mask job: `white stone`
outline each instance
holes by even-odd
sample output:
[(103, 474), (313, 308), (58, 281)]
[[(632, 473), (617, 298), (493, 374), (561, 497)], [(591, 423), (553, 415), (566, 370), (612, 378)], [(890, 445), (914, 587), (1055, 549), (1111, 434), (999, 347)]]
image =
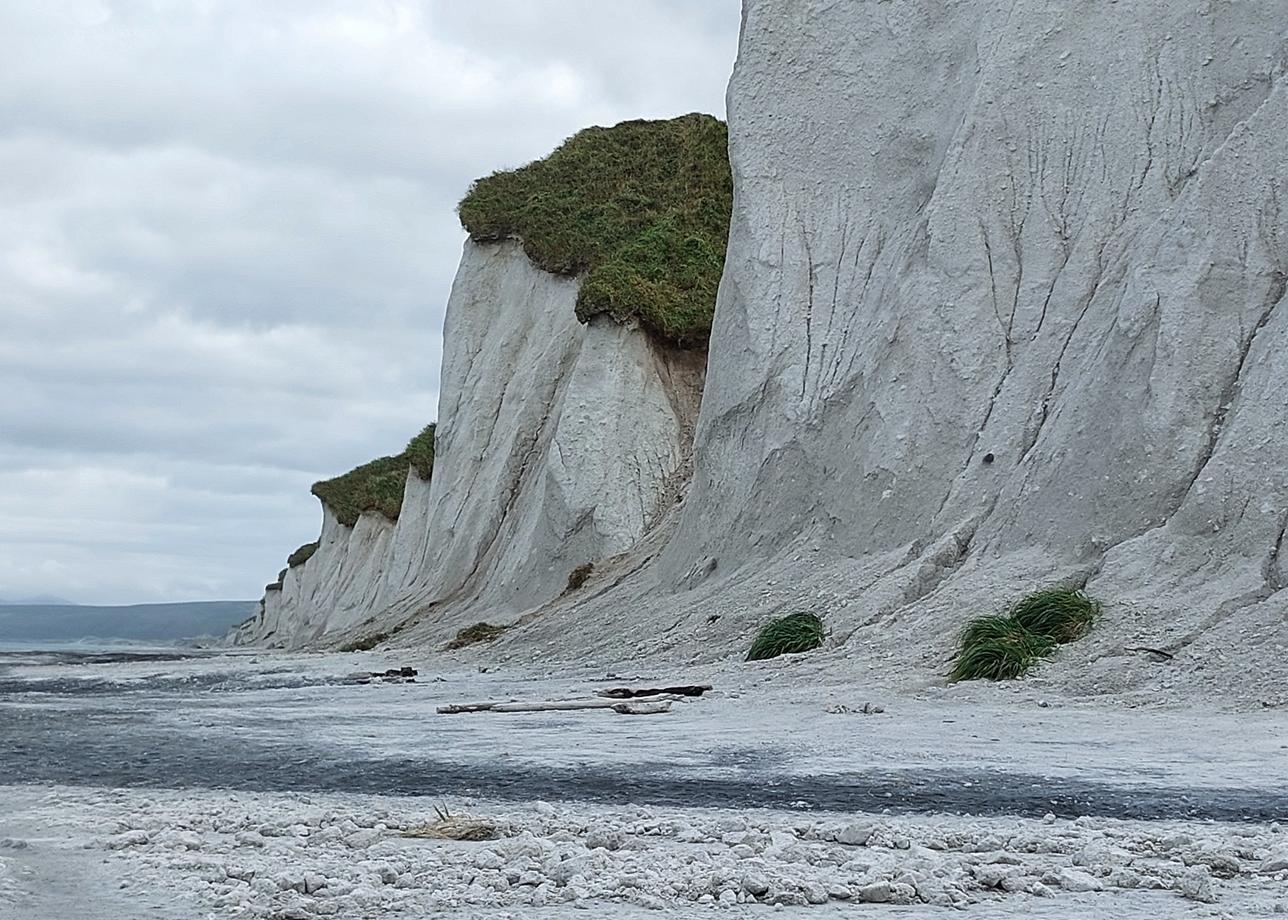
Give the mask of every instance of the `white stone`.
[(1064, 868), (1059, 871), (1060, 886), (1066, 890), (1076, 892), (1102, 891), (1105, 885), (1098, 879), (1078, 869)]
[(874, 830), (870, 824), (855, 822), (847, 825), (839, 831), (836, 838), (838, 843), (848, 846), (862, 846), (867, 844)]
[(830, 894), (829, 890), (821, 884), (815, 883), (806, 883), (803, 887), (802, 892), (806, 900), (809, 904), (818, 905), (825, 904), (829, 900)]
[(111, 849), (120, 849), (145, 845), (149, 843), (150, 837), (146, 831), (139, 829), (135, 829), (117, 835), (109, 840), (107, 846)]
[(586, 848), (591, 849), (600, 848), (611, 851), (621, 850), (625, 843), (625, 836), (623, 832), (615, 828), (594, 828), (586, 835)]
[(1284, 871), (1288, 871), (1288, 850), (1271, 853), (1259, 864), (1259, 871), (1265, 873), (1275, 873)]
[(866, 885), (859, 889), (858, 900), (871, 903), (886, 903), (892, 901), (894, 894), (892, 885), (885, 881), (881, 881)]
[(1188, 899), (1201, 902), (1210, 903), (1216, 901), (1210, 871), (1204, 866), (1193, 866), (1185, 872), (1180, 880), (1179, 889), (1182, 895)]
[(368, 848), (380, 840), (382, 835), (379, 831), (372, 829), (358, 831), (347, 836), (344, 839), (345, 844), (350, 847), (356, 849), (363, 849)]

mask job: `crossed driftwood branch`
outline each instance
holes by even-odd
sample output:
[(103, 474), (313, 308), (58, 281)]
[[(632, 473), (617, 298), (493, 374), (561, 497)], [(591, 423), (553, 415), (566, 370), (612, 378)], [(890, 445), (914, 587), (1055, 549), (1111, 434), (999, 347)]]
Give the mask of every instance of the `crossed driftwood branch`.
[(524, 712), (610, 709), (620, 714), (638, 715), (668, 712), (673, 702), (689, 698), (695, 698), (712, 689), (710, 684), (643, 689), (617, 688), (596, 691), (596, 698), (580, 699), (532, 701), (508, 700), (450, 704), (437, 707), (439, 714), (452, 714), (486, 712), (509, 713)]

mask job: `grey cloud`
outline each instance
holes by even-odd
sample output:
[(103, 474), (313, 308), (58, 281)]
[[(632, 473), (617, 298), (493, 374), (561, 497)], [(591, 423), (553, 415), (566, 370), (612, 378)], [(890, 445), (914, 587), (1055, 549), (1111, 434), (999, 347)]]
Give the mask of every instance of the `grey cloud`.
[(737, 0), (414, 2), (354, 0), (212, 0), (198, 4), (158, 4), (143, 0), (20, 0), (0, 6), (0, 330), (0, 595), (55, 593), (91, 603), (255, 596), (289, 550), (315, 535), (319, 514), (307, 485), (400, 446), (435, 414), (442, 314), (463, 237), (453, 209), (473, 178), (536, 158), (583, 125), (701, 110), (720, 112), (738, 27)]

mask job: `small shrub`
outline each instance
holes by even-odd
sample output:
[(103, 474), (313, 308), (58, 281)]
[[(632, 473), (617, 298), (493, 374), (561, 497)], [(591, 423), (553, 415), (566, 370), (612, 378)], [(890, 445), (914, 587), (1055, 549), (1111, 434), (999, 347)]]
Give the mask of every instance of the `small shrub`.
[(1057, 588), (1037, 592), (1019, 601), (1010, 611), (1011, 618), (1034, 633), (1049, 637), (1062, 644), (1075, 641), (1085, 636), (1090, 631), (1101, 611), (1101, 604), (1080, 590)]
[(820, 647), (824, 640), (824, 631), (821, 619), (813, 613), (796, 613), (775, 620), (762, 628), (756, 637), (746, 657), (747, 661), (767, 660), (785, 654), (805, 652)]
[(383, 642), (390, 638), (390, 633), (386, 632), (382, 632), (355, 639), (341, 646), (339, 650), (342, 652), (351, 652), (370, 651)]
[(293, 568), (304, 564), (311, 558), (319, 547), (319, 542), (315, 542), (307, 543), (296, 549), (288, 558), (288, 568)]
[(449, 650), (454, 650), (481, 643), (490, 643), (500, 637), (509, 627), (480, 622), (459, 630), (456, 636), (445, 646)]
[(1027, 596), (1012, 606), (1006, 614), (981, 617), (970, 622), (963, 631), (950, 674), (951, 681), (983, 679), (990, 680), (1007, 680), (1021, 678), (1036, 664), (1053, 653), (1058, 645), (1075, 641), (1085, 636), (1093, 626), (1101, 611), (1101, 604), (1080, 590), (1057, 588), (1043, 590)]
[(565, 593), (570, 593), (579, 590), (586, 582), (590, 577), (594, 569), (594, 564), (590, 562), (578, 566), (570, 572)]
[(1057, 645), (1053, 640), (1030, 631), (1010, 617), (992, 616), (973, 621), (963, 633), (961, 649), (956, 657), (950, 677), (954, 681), (985, 679), (994, 681), (1020, 678), (1040, 660), (1051, 653)]

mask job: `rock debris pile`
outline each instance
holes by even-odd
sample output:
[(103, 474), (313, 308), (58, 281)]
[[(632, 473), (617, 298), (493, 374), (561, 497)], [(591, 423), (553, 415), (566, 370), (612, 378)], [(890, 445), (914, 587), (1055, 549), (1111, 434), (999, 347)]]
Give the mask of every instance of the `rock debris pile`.
[(106, 809), (102, 834), (91, 843), (119, 861), (122, 886), (167, 886), (196, 906), (235, 916), (296, 920), (390, 910), (426, 912), (466, 907), (519, 909), (561, 904), (603, 907), (612, 903), (663, 910), (688, 905), (728, 906), (761, 904), (803, 908), (835, 902), (962, 907), (987, 902), (1151, 892), (1164, 912), (1213, 903), (1226, 910), (1287, 911), (1288, 836), (1277, 826), (1145, 824), (1102, 820), (852, 817), (803, 813), (665, 812), (655, 809), (603, 810), (539, 803), (510, 809), (469, 805), (503, 835), (499, 839), (464, 842), (408, 836), (425, 823), (424, 802), (387, 799), (289, 798), (203, 793), (197, 795), (116, 793), (114, 803), (80, 792), (54, 795), (64, 817), (73, 812), (92, 822), (95, 809)]

